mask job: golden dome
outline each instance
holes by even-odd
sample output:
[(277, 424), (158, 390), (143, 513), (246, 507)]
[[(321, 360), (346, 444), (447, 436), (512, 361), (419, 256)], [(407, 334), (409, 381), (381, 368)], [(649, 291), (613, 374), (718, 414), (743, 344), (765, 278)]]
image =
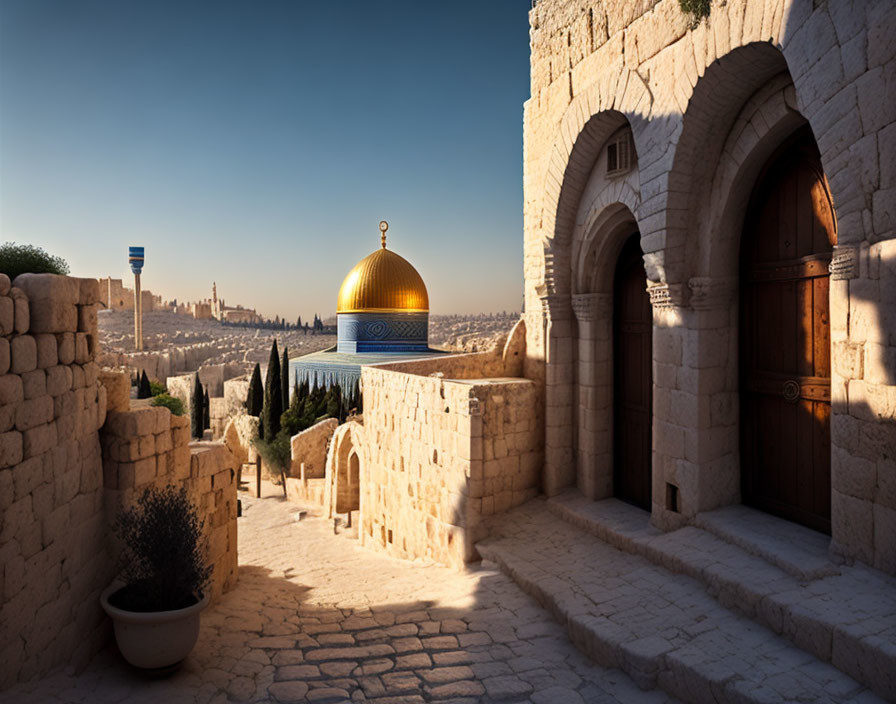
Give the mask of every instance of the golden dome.
[(406, 312), (428, 312), (429, 307), (427, 290), (421, 276), (409, 262), (399, 255), (385, 248), (385, 233), (383, 239), (383, 247), (363, 259), (351, 270), (342, 283), (338, 296), (337, 313), (377, 312), (401, 311)]

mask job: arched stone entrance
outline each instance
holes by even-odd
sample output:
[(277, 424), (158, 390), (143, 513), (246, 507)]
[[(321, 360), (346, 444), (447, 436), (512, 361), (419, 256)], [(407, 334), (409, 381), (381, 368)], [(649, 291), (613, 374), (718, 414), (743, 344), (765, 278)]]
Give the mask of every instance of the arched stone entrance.
[(359, 523), (363, 523), (363, 518), (360, 514), (362, 508), (360, 479), (364, 464), (363, 426), (356, 422), (348, 422), (338, 427), (331, 440), (327, 458), (326, 474), (327, 480), (325, 502), (328, 507), (328, 515), (332, 518), (339, 514), (346, 514), (348, 527), (352, 525), (352, 512), (358, 512)]
[(814, 138), (807, 125), (788, 139), (766, 164), (754, 187), (743, 228), (741, 252), (740, 323), (741, 480), (743, 502), (823, 532), (830, 533), (831, 486), (830, 475), (831, 346), (829, 304), (829, 266), (836, 241), (836, 222)]
[(648, 511), (651, 507), (652, 397), (652, 310), (647, 290), (639, 234), (637, 230), (627, 238), (617, 261), (614, 279), (613, 326), (613, 495)]

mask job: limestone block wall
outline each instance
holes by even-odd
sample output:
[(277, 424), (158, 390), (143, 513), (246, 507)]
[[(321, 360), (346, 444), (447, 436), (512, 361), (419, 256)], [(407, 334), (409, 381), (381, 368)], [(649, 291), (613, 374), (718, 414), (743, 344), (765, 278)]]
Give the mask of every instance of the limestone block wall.
[[(574, 484), (593, 499), (612, 495), (612, 275), (622, 236), (638, 231), (653, 314), (652, 520), (666, 530), (691, 521), (697, 513), (740, 501), (739, 335), (738, 314), (740, 243), (749, 196), (764, 164), (795, 130), (808, 126), (817, 144), (838, 226), (830, 282), (832, 552), (896, 573), (896, 520), (890, 488), (896, 475), (890, 448), (896, 446), (894, 339), (892, 266), (896, 193), (896, 109), (892, 97), (892, 76), (896, 74), (895, 7), (885, 0), (734, 0), (712, 4), (710, 17), (694, 25), (675, 0), (540, 0), (531, 11), (531, 98), (524, 107), (524, 257), (527, 346), (524, 376), (544, 382), (545, 490), (552, 494)], [(620, 129), (630, 130), (633, 164), (626, 177), (606, 176), (605, 147)], [(667, 484), (678, 488), (678, 506), (668, 505)]]
[(500, 377), (519, 377), (523, 375), (523, 363), (525, 356), (526, 324), (524, 320), (520, 320), (512, 330), (503, 347), (476, 353), (455, 354), (402, 362), (379, 364), (376, 368), (397, 370), (418, 375), (439, 374), (448, 379), (462, 379)]
[[(340, 485), (351, 480), (351, 454), (358, 455), (359, 481), (360, 536), (363, 543), (404, 558), (426, 558), (457, 567), (476, 558), (475, 543), (487, 534), (484, 518), (506, 510), (536, 495), (539, 483), (540, 449), (534, 405), (537, 394), (534, 382), (526, 379), (510, 379), (453, 381), (394, 370), (397, 364), (388, 369), (366, 366), (362, 371), (365, 410), (363, 432), (356, 443), (335, 436), (326, 472), (333, 482), (331, 508), (340, 498)], [(353, 433), (350, 422), (336, 433)]]
[(330, 442), (339, 424), (336, 418), (328, 418), (291, 437), (291, 468), (286, 480), (287, 496), (293, 500), (310, 503), (323, 507), (325, 499), (325, 470)]
[(191, 501), (196, 505), (204, 526), (208, 558), (212, 566), (211, 597), (213, 601), (235, 584), (237, 576), (237, 494), (236, 459), (223, 442), (190, 442), (189, 419), (185, 416), (173, 416), (167, 409), (159, 407), (145, 407), (123, 412), (110, 411), (101, 433), (106, 512), (107, 520), (111, 523), (121, 508), (132, 504), (142, 491), (149, 487), (186, 486)]
[[(165, 384), (169, 376), (195, 371), (208, 359), (221, 354), (221, 347), (215, 341), (182, 346), (171, 347), (165, 350), (149, 350), (141, 352), (122, 353), (108, 352), (103, 353), (98, 360), (103, 366), (114, 367), (125, 367), (138, 372), (146, 371), (148, 378)], [(225, 365), (224, 380), (243, 373), (237, 365)]]
[(97, 431), (106, 417), (106, 391), (99, 383), (95, 360), (97, 280), (45, 275), (24, 275), (17, 278), (13, 288), (7, 276), (0, 274), (0, 578), (0, 689), (43, 673), (60, 663), (85, 664), (104, 640), (106, 631), (97, 598), (110, 579), (110, 563), (106, 552), (101, 452)]
[(857, 250), (858, 275), (855, 279), (831, 281), (832, 327), (832, 512), (833, 550), (841, 555), (860, 559), (892, 574), (896, 574), (896, 238), (865, 245)]
[(210, 557), (214, 565), (213, 598), (232, 585), (236, 577), (236, 486), (233, 455), (220, 443), (188, 445), (187, 419), (172, 417), (167, 409), (146, 407), (130, 411), (128, 375), (99, 370), (95, 360), (97, 327), (96, 307), (100, 290), (96, 280), (42, 274), (18, 276), (12, 288), (7, 277), (0, 275), (0, 633), (0, 688), (36, 677), (61, 664), (84, 666), (106, 641), (111, 632), (99, 604), (99, 594), (111, 582), (117, 552), (108, 530), (119, 508), (132, 500), (137, 490), (149, 484), (186, 483), (208, 526)]
[(232, 417), (241, 413), (245, 413), (249, 387), (250, 375), (241, 375), (230, 379), (226, 378), (223, 385), (224, 391), (224, 398), (226, 406), (225, 412), (228, 417)]

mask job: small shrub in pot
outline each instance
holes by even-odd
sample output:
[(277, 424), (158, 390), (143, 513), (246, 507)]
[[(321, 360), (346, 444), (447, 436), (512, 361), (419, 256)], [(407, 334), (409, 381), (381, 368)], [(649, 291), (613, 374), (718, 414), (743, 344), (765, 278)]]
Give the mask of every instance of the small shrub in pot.
[(126, 660), (139, 667), (148, 668), (168, 667), (181, 661), (192, 649), (198, 637), (199, 613), (208, 603), (207, 589), (211, 573), (205, 557), (205, 546), (202, 533), (203, 523), (189, 499), (185, 488), (176, 489), (170, 485), (164, 488), (149, 487), (139, 497), (135, 505), (122, 511), (114, 528), (123, 545), (119, 566), (121, 581), (110, 586), (101, 597), (102, 606), (114, 621), (116, 638), (120, 649)]

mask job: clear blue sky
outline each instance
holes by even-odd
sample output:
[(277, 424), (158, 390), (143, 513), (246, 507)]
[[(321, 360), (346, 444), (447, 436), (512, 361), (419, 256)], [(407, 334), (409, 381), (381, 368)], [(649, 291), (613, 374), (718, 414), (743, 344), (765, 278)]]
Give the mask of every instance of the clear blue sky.
[(69, 261), (74, 275), (127, 277), (127, 246), (145, 245), (144, 285), (167, 298), (187, 300), (209, 297), (213, 278), (227, 303), (254, 306), (265, 315), (333, 314), (339, 283), (355, 262), (378, 247), (378, 220), (390, 221), (390, 247), (410, 260), (425, 277), (434, 313), (520, 310), (522, 289), (522, 104), (528, 97), (528, 0), (405, 1), (359, 2), (344, 0), (211, 2), (102, 0), (0, 0), (0, 232), (3, 240), (37, 244)]

